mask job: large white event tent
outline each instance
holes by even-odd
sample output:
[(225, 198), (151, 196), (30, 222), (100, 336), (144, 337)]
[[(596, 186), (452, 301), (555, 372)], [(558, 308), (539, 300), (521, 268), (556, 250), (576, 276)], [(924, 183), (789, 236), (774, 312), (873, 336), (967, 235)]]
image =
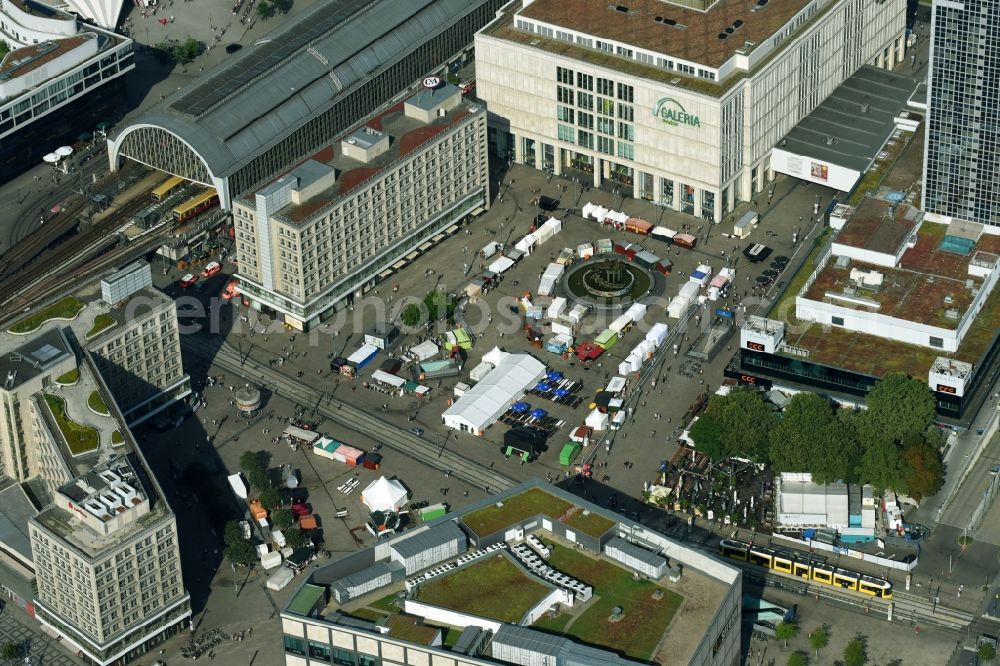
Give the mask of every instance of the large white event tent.
[(362, 501), (372, 511), (388, 511), (397, 512), (407, 503), (408, 492), (399, 481), (382, 476), (371, 483), (362, 491)]
[(517, 401), (523, 396), (526, 389), (534, 385), (545, 376), (546, 365), (527, 354), (511, 354), (495, 348), (483, 356), (483, 360), (494, 364), (494, 369), (462, 396), (442, 414), (444, 425), (479, 436)]

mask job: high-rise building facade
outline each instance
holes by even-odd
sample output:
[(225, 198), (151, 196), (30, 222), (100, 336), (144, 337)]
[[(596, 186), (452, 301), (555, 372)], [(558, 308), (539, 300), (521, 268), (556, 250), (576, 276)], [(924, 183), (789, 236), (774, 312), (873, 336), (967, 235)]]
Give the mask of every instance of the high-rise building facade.
[(400, 103), (386, 108), (264, 187), (234, 199), (233, 208), (241, 294), (256, 308), (299, 330), (308, 330), (385, 277), (386, 272), (429, 244), (470, 214), (489, 207), (486, 111), (482, 105), (465, 100), (459, 88), (429, 76), (424, 87)]
[(773, 177), (771, 151), (787, 133), (865, 64), (890, 69), (904, 57), (905, 0), (789, 0), (782, 2), (734, 0), (631, 0), (619, 4), (594, 1), (535, 0), (509, 3), (495, 20), (476, 35), (476, 91), (488, 107), (490, 148), (498, 157), (619, 191), (691, 215), (717, 221), (762, 190)]
[(1000, 228), (1000, 157), (998, 109), (1000, 105), (1000, 0), (935, 0), (932, 9), (930, 56), (928, 80), (928, 117), (924, 165), (923, 204), (926, 211), (944, 221), (965, 220)]
[(28, 526), (37, 582), (37, 594), (34, 602), (36, 617), (97, 664), (112, 664), (142, 654), (152, 645), (187, 625), (184, 621), (190, 614), (189, 596), (183, 586), (175, 517), (137, 452), (125, 453), (125, 449), (60, 487), (54, 494), (54, 502), (30, 521)]
[(124, 663), (186, 626), (191, 607), (181, 574), (176, 519), (128, 428), (165, 409), (191, 392), (181, 364), (176, 308), (172, 300), (151, 286), (149, 265), (141, 263), (86, 285), (56, 303), (38, 308), (0, 334), (0, 586), (0, 593), (32, 612), (35, 618), (94, 664)]

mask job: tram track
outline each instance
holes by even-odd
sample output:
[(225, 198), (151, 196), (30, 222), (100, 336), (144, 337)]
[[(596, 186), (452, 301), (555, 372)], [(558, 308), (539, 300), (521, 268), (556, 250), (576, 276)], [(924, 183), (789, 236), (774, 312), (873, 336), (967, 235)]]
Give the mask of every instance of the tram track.
[(502, 492), (515, 486), (519, 482), (453, 452), (446, 453), (432, 442), (400, 428), (365, 411), (308, 387), (302, 383), (250, 358), (240, 359), (240, 352), (227, 343), (211, 350), (191, 336), (184, 336), (181, 341), (185, 351), (213, 363), (221, 368), (267, 387), (274, 392), (303, 406), (313, 405), (320, 415), (351, 430), (376, 438), (385, 446), (431, 467), (441, 470), (458, 479), (492, 493)]

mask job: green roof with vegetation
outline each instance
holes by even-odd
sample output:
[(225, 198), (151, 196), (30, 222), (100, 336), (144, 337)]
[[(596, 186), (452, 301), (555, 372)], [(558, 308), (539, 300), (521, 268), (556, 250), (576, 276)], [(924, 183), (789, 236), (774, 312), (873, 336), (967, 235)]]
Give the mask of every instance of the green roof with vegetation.
[[(533, 625), (537, 628), (557, 632), (573, 638), (579, 642), (612, 650), (632, 659), (647, 661), (652, 658), (658, 645), (683, 601), (683, 596), (647, 580), (635, 580), (631, 572), (604, 559), (595, 558), (567, 546), (556, 545), (547, 561), (554, 569), (594, 587), (594, 598), (579, 614), (563, 612), (555, 618), (545, 616)], [(622, 607), (623, 617), (617, 622), (608, 622), (614, 607)], [(658, 588), (661, 596), (657, 600), (653, 595)]]
[(425, 625), (415, 617), (401, 614), (391, 615), (386, 623), (389, 628), (389, 635), (396, 638), (424, 645), (430, 645), (437, 635), (443, 631), (439, 628)]
[(69, 418), (65, 409), (66, 404), (63, 398), (49, 394), (44, 395), (47, 404), (72, 454), (78, 455), (92, 451), (98, 448), (99, 440), (99, 433), (93, 428), (77, 423)]
[(539, 514), (543, 514), (597, 539), (614, 526), (614, 522), (606, 517), (581, 508), (568, 501), (556, 497), (538, 488), (531, 488), (523, 492), (507, 498), (501, 503), (494, 504), (469, 513), (462, 517), (462, 521), (480, 537), (485, 537), (523, 520)]
[(124, 442), (124, 438), (122, 434), (119, 430), (114, 430), (111, 435), (111, 441), (113, 445), (120, 444)]
[(326, 600), (326, 588), (311, 583), (302, 586), (295, 595), (287, 607), (288, 612), (298, 615), (305, 616), (312, 612), (319, 603)]
[(73, 320), (86, 305), (73, 296), (68, 296), (11, 325), (8, 331), (15, 334), (25, 334), (37, 330), (41, 325), (50, 320), (56, 319)]
[(55, 379), (56, 383), (64, 385), (74, 385), (79, 379), (80, 373), (78, 368), (74, 368)]
[(519, 623), (527, 611), (541, 601), (551, 589), (528, 576), (522, 569), (502, 553), (471, 564), (456, 571), (430, 580), (420, 588), (417, 601), (506, 623)]
[(88, 405), (90, 409), (99, 414), (106, 415), (110, 413), (108, 408), (98, 391), (93, 390), (88, 397)]
[(95, 317), (92, 328), (87, 332), (86, 336), (88, 339), (96, 335), (106, 329), (117, 324), (117, 321), (109, 315), (105, 314), (100, 314)]

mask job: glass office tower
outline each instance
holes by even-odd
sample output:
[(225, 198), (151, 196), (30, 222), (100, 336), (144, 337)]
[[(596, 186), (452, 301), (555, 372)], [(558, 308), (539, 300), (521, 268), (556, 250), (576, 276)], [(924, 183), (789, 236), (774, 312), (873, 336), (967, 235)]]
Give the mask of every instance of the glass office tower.
[(924, 207), (927, 212), (951, 218), (971, 221), (1000, 227), (1000, 154), (997, 144), (1000, 101), (1000, 0), (933, 0), (932, 27), (928, 81), (928, 118), (924, 168)]

